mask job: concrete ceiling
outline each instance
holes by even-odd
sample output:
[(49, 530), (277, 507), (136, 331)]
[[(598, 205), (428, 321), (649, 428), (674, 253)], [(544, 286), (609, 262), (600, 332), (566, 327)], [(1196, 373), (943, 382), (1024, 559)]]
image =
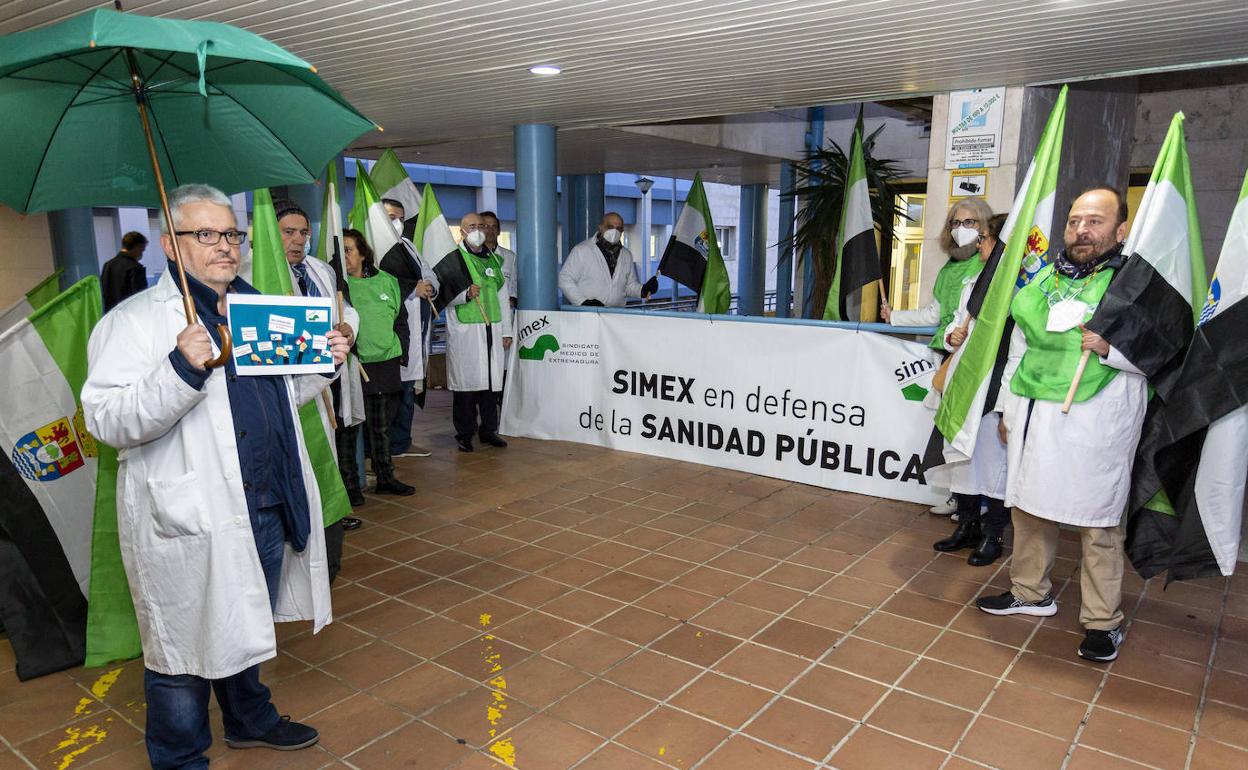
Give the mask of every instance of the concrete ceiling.
[[(510, 128), (520, 122), (548, 122), (561, 127), (559, 171), (632, 170), (658, 173), (719, 166), (721, 181), (754, 181), (775, 158), (621, 131), (622, 127), (850, 101), (906, 98), (964, 87), (1031, 84), (1248, 61), (1248, 18), (1243, 0), (845, 0), (439, 0), (131, 0), (125, 9), (142, 14), (229, 22), (262, 35), (316, 65), (321, 75), (386, 132), (362, 136), (353, 149), (366, 156), (393, 145), (407, 161), (501, 169), (512, 168)], [(52, 23), (102, 4), (91, 0), (21, 0), (0, 5), (0, 34)], [(560, 65), (564, 74), (553, 77), (532, 76), (527, 68), (540, 62)]]

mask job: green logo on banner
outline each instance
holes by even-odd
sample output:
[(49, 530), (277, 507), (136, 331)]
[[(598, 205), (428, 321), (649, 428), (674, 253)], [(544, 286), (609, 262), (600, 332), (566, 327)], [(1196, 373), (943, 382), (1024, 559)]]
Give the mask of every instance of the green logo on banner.
[(559, 344), (556, 338), (551, 334), (544, 334), (536, 339), (534, 343), (526, 347), (521, 347), (518, 354), (520, 359), (540, 361), (544, 359), (547, 352), (555, 352), (559, 350)]

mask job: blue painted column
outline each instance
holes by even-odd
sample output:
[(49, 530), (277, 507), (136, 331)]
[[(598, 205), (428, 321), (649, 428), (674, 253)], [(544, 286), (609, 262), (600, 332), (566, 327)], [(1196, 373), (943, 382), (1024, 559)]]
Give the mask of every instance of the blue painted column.
[(605, 212), (605, 174), (565, 175), (563, 192), (567, 212), (562, 251), (565, 258), (572, 247), (590, 237), (597, 229)]
[(558, 308), (559, 301), (557, 285), (559, 262), (556, 239), (556, 143), (554, 126), (543, 124), (524, 124), (514, 127), (514, 142), (516, 165), (516, 181), (517, 250), (519, 265), (519, 308), (529, 310), (553, 310)]
[[(821, 312), (817, 317), (813, 313), (813, 293), (815, 285), (815, 274), (812, 250), (808, 246), (803, 252), (803, 295), (801, 299), (801, 318), (822, 317)], [(816, 152), (823, 147), (825, 130), (824, 115), (824, 110), (822, 106), (809, 108), (809, 126), (806, 136), (807, 151), (811, 153)]]
[(738, 224), (738, 279), (737, 283), (738, 303), (737, 315), (763, 316), (766, 270), (766, 245), (768, 184), (751, 184), (740, 186), (740, 210)]
[[(101, 265), (96, 246), (92, 210), (89, 206), (49, 212), (48, 217), (54, 267), (64, 270), (59, 280), (60, 288), (64, 290), (88, 275), (99, 275)], [(155, 236), (147, 248), (160, 250), (160, 244)], [(106, 258), (111, 258), (114, 254), (108, 254)]]
[(792, 162), (786, 161), (781, 164), (780, 177), (780, 187), (781, 193), (779, 215), (779, 249), (777, 265), (776, 294), (776, 316), (782, 318), (791, 317), (794, 248), (792, 240), (794, 233), (795, 197), (783, 195), (795, 188), (795, 168)]

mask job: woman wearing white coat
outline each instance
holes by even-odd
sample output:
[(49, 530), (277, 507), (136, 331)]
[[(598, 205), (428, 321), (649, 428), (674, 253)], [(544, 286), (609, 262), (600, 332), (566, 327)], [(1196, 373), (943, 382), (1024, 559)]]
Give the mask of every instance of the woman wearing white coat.
[[(951, 535), (933, 544), (936, 550), (947, 552), (973, 548), (967, 562), (973, 566), (988, 566), (1003, 554), (1004, 530), (1009, 521), (1009, 515), (1004, 505), (1007, 475), (1006, 447), (998, 433), (1000, 416), (991, 410), (982, 417), (970, 459), (952, 466), (950, 477), (950, 489), (957, 503), (957, 527)], [(954, 351), (966, 341), (973, 323), (969, 316), (968, 303), (978, 281), (992, 281), (991, 272), (980, 272), (964, 284), (956, 312), (941, 336), (947, 350)], [(986, 262), (996, 246), (1006, 214), (992, 216), (980, 229), (978, 261)], [(946, 376), (946, 383), (953, 374), (952, 367)], [(981, 503), (987, 507), (981, 515)]]
[[(320, 502), (315, 479), (298, 426), (297, 407), (317, 396), (331, 381), (323, 376), (268, 378), (267, 394), (287, 408), (282, 435), (296, 450), (280, 464), (297, 473), (264, 481), (284, 490), (283, 503), (307, 517), (282, 518), (275, 527), (253, 523), (250, 486), (239, 445), (247, 440), (233, 429), (236, 409), (229, 396), (239, 380), (230, 367), (206, 372), (200, 363), (216, 355), (216, 345), (205, 325), (186, 325), (180, 288), (169, 270), (154, 287), (121, 303), (97, 325), (90, 338), (88, 376), (80, 395), (87, 427), (98, 439), (118, 449), (117, 509), (121, 555), (136, 612), (144, 655), (148, 753), (154, 768), (207, 766), (202, 754), (212, 742), (207, 713), (208, 691), (214, 688), (223, 710), (227, 742), (236, 747), (302, 748), (317, 741), (315, 729), (279, 718), (259, 677), (257, 664), (276, 655), (274, 621), (313, 620), (316, 632), (331, 620)], [(189, 184), (170, 194), (175, 233), (161, 235), (167, 255), (177, 237), (203, 324), (224, 314), (225, 291), (255, 291), (236, 276), (243, 233), (238, 231), (229, 199), (213, 188)], [(336, 364), (345, 359), (346, 340), (338, 331), (327, 334)], [(301, 490), (305, 499), (288, 499), (289, 490)]]

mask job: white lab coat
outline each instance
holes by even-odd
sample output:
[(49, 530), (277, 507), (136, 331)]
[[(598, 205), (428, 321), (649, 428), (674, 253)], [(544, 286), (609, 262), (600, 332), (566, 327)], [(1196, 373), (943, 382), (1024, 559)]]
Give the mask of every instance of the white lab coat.
[[(405, 382), (418, 382), (417, 393), (421, 391), (426, 373), (426, 363), (429, 352), (429, 341), (428, 330), (424, 326), (421, 311), (423, 305), (430, 301), (420, 297), (413, 291), (404, 301), (408, 321), (409, 349), (407, 364), (401, 367), (400, 379)], [(416, 256), (416, 250), (405, 237), (402, 241), (409, 246), (412, 256), (419, 262), (422, 278), (432, 285), (435, 297), (440, 287), (440, 283), (434, 271), (423, 258)], [(431, 315), (431, 324), (435, 316)]]
[(920, 308), (909, 310), (891, 310), (889, 324), (893, 326), (906, 327), (924, 327), (938, 325), (941, 315), (940, 302), (934, 299), (930, 303)]
[(488, 327), (492, 340), (487, 346), (487, 324), (463, 324), (458, 319), (456, 308), (469, 302), (466, 291), (460, 293), (447, 306), (445, 314), (447, 330), (446, 359), (448, 386), (451, 391), (478, 391), (487, 390), (498, 392), (502, 391), (505, 353), (501, 339), (514, 336), (507, 286), (505, 281), (498, 291), (501, 321)]
[[(950, 469), (949, 486), (951, 492), (959, 494), (982, 495), (1003, 501), (1006, 495), (1008, 462), (1006, 445), (1001, 442), (998, 430), (1001, 416), (994, 411), (984, 415), (980, 422), (970, 459), (953, 465)], [(964, 283), (957, 308), (949, 324), (938, 333), (946, 350), (954, 351), (948, 340), (950, 334), (965, 323), (969, 315), (967, 307), (977, 279), (972, 277)], [(950, 382), (956, 367), (951, 363), (945, 382)], [(967, 332), (975, 326), (973, 318)]]
[(1147, 404), (1147, 382), (1143, 374), (1112, 347), (1102, 363), (1121, 370), (1101, 391), (1087, 401), (1074, 403), (1068, 414), (1061, 414), (1061, 402), (1036, 400), (1028, 417), (1030, 400), (1011, 393), (1009, 383), (1027, 349), (1025, 334), (1016, 327), (1013, 333), (997, 405), (1008, 430), (1008, 479), (1005, 503), (1044, 519), (1075, 526), (1107, 528), (1117, 526), (1123, 517), (1131, 486), (1131, 470)]
[[(354, 356), (350, 356), (341, 376), (340, 414), (335, 415), (343, 427), (350, 427), (364, 422), (363, 393), (359, 360)], [(337, 278), (331, 265), (317, 258), (309, 256), (304, 261), (308, 267), (309, 275), (317, 287), (321, 297), (334, 298), (336, 315), (337, 311)], [(336, 427), (326, 407), (324, 398), (316, 399), (318, 412), (330, 443), (331, 450), (337, 460), (336, 443), (333, 439)], [(359, 313), (344, 299), (341, 320), (351, 327), (353, 336), (359, 333)], [(298, 280), (291, 270), (291, 285), (298, 292)]]
[(629, 249), (621, 247), (614, 275), (608, 271), (606, 261), (596, 242), (596, 235), (573, 247), (560, 270), (558, 281), (559, 288), (569, 304), (580, 305), (588, 299), (596, 299), (608, 307), (623, 307), (628, 297), (641, 298), (642, 286), (635, 273), (633, 257)]
[(276, 656), (274, 621), (312, 620), (316, 632), (332, 620), (320, 497), (297, 418), (296, 407), (316, 397), (331, 381), (319, 374), (285, 378), (309, 510), (310, 532), (304, 552), (285, 550), (275, 611), (271, 611), (265, 580), (256, 550), (243, 488), (225, 376), (215, 371), (199, 392), (183, 382), (167, 358), (185, 324), (181, 296), (168, 270), (152, 289), (129, 298), (104, 317), (92, 333), (89, 344), (89, 371), (81, 396), (87, 427), (94, 436), (119, 450), (117, 505), (121, 554), (137, 616), (146, 667), (170, 675), (190, 674), (217, 680)]
[[(494, 251), (503, 259), (503, 269), (508, 297), (518, 297), (518, 275), (517, 254), (511, 250), (500, 246)], [(511, 317), (512, 328), (515, 329), (515, 310), (509, 301), (504, 307), (504, 312), (509, 313)], [(511, 359), (510, 350), (504, 356), (504, 368), (509, 370)]]

